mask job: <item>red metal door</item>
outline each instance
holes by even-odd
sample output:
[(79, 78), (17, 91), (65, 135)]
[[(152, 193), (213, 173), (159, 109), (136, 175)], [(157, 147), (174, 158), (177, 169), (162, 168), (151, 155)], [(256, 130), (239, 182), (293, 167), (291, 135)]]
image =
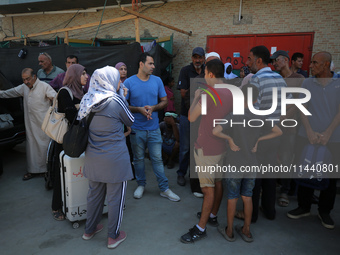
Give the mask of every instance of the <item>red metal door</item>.
[(223, 63), (229, 62), (233, 64), (234, 69), (238, 70), (245, 64), (251, 48), (255, 46), (262, 45), (266, 46), (269, 50), (271, 54), (278, 50), (283, 50), (288, 51), (290, 57), (296, 52), (300, 52), (304, 54), (304, 63), (302, 69), (307, 71), (309, 74), (309, 66), (312, 55), (314, 32), (309, 32), (305, 33), (289, 33), (267, 34), (230, 35), (207, 36), (207, 52), (215, 51), (215, 52), (219, 53), (222, 59)]

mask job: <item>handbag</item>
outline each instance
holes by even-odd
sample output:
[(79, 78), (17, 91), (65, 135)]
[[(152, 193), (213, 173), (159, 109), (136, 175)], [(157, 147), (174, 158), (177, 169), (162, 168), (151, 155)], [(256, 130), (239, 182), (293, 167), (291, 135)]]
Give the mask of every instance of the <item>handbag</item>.
[(75, 124), (75, 120), (73, 121), (71, 126), (69, 130), (65, 133), (64, 137), (63, 148), (66, 155), (70, 157), (79, 157), (86, 149), (88, 141), (89, 126), (95, 113), (91, 112), (89, 115), (88, 120), (86, 117), (81, 120), (80, 120), (78, 124)]
[(12, 127), (14, 127), (13, 120), (14, 120), (12, 116), (9, 114), (0, 114), (0, 130), (4, 130), (8, 129)]
[(59, 113), (58, 110), (58, 100), (57, 100), (59, 93), (62, 89), (67, 89), (73, 101), (73, 96), (71, 91), (68, 87), (64, 87), (62, 88), (61, 88), (56, 96), (53, 100), (53, 104), (49, 107), (48, 111), (47, 111), (43, 122), (41, 128), (45, 133), (47, 135), (52, 139), (58, 143), (61, 144), (63, 143), (63, 138), (68, 129), (68, 121), (65, 117), (65, 113)]

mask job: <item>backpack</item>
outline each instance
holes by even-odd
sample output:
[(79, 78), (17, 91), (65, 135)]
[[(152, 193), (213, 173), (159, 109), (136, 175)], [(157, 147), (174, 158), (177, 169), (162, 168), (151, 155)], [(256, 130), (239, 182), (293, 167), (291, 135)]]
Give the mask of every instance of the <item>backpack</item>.
[[(296, 167), (295, 180), (297, 184), (314, 189), (323, 190), (327, 188), (329, 184), (328, 173), (328, 168), (331, 163), (332, 165), (332, 156), (330, 152), (326, 146), (320, 145), (307, 144), (304, 148), (301, 155), (299, 165)], [(324, 166), (328, 166), (325, 168)]]

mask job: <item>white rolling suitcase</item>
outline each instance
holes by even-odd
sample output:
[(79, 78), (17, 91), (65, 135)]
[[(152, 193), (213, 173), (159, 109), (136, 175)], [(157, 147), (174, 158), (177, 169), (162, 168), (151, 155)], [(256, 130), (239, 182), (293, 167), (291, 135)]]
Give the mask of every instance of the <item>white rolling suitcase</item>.
[[(83, 171), (85, 155), (84, 153), (78, 158), (74, 158), (67, 156), (63, 150), (60, 154), (61, 180), (62, 196), (63, 208), (62, 206), (63, 212), (68, 220), (73, 224), (73, 228), (79, 228), (79, 223), (78, 221), (86, 219), (87, 207), (87, 197), (89, 186), (88, 181), (83, 174)], [(103, 213), (107, 213), (106, 200)]]

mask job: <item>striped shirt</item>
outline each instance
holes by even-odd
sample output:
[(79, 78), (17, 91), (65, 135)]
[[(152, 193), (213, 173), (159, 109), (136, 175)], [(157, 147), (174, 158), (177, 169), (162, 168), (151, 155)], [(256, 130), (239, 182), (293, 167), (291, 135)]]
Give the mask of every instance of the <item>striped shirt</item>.
[[(256, 109), (261, 110), (267, 110), (271, 108), (273, 104), (273, 88), (278, 88), (277, 97), (277, 106), (275, 111), (266, 117), (269, 119), (280, 119), (281, 113), (281, 87), (288, 87), (282, 76), (277, 73), (273, 72), (270, 67), (265, 67), (260, 70), (250, 78), (250, 83), (255, 86), (259, 89), (259, 93), (257, 103), (254, 105)], [(286, 98), (292, 98), (292, 94), (288, 94)]]

